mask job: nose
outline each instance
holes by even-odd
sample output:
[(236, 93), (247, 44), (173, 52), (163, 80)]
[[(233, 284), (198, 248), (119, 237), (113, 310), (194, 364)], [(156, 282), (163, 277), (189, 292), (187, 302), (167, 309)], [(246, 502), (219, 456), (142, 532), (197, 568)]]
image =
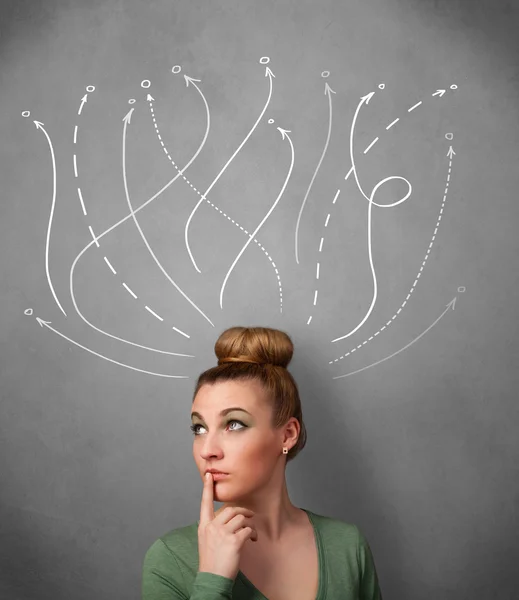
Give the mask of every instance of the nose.
[(200, 446), (200, 455), (203, 460), (210, 462), (220, 458), (223, 456), (222, 446), (218, 440), (217, 436), (213, 436), (207, 435), (207, 436)]

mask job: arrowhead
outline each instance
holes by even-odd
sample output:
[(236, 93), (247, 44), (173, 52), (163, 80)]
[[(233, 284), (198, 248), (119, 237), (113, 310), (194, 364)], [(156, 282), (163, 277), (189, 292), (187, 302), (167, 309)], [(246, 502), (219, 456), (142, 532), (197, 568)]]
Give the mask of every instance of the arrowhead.
[(148, 94), (147, 97), (147, 101), (155, 101), (155, 99), (150, 95), (152, 94)]
[(265, 77), (269, 76), (270, 77), (275, 77), (275, 76), (269, 67), (266, 67), (265, 76)]
[(186, 87), (188, 87), (190, 82), (191, 83), (196, 82), (194, 81), (198, 82), (202, 81), (199, 79), (195, 79), (184, 74), (184, 76), (186, 83)]
[(325, 84), (325, 89), (324, 93), (326, 94), (333, 93), (335, 94), (336, 92), (331, 88), (327, 82)]
[(85, 95), (82, 99), (83, 102), (87, 102), (88, 94), (85, 94)]
[(36, 317), (37, 322), (39, 323), (42, 328), (45, 325), (50, 324), (53, 322), (48, 322), (38, 317)]
[(439, 89), (434, 93), (431, 95), (435, 96), (439, 95), (441, 97), (445, 94), (446, 90), (444, 89)]
[(129, 112), (123, 119), (123, 122), (124, 120), (126, 124), (129, 124), (131, 121), (131, 117), (134, 110), (134, 108), (132, 108)]
[(452, 301), (447, 305), (447, 308), (452, 308), (452, 310), (454, 310), (457, 298), (458, 297), (454, 297)]
[(41, 128), (45, 125), (43, 123), (36, 121), (34, 121), (35, 124), (37, 129)]
[(365, 96), (361, 97), (361, 100), (365, 101), (367, 105), (368, 104), (369, 104), (370, 99), (374, 96), (375, 92), (371, 92), (371, 93)]
[(452, 158), (453, 155), (456, 155), (455, 151), (453, 149), (451, 145), (447, 154), (448, 157), (451, 158)]
[(280, 131), (280, 132), (282, 136), (283, 141), (284, 140), (286, 135), (287, 134), (291, 132), (291, 130), (285, 130), (279, 127), (276, 128)]

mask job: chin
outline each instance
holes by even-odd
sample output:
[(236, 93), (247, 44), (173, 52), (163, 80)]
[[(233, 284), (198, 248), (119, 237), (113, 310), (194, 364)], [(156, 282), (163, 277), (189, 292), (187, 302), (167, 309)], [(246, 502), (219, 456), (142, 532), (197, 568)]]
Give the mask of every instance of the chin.
[(214, 500), (221, 502), (233, 502), (240, 494), (227, 482), (216, 482), (214, 486)]
[(216, 489), (214, 493), (214, 500), (223, 503), (228, 503), (232, 505), (237, 505), (248, 504), (253, 496), (249, 493), (241, 493), (240, 489), (238, 492), (232, 490), (222, 489), (220, 490)]
[(214, 499), (218, 501), (223, 502), (232, 501), (232, 499), (235, 495), (226, 490), (224, 484), (223, 486), (218, 482), (214, 487)]

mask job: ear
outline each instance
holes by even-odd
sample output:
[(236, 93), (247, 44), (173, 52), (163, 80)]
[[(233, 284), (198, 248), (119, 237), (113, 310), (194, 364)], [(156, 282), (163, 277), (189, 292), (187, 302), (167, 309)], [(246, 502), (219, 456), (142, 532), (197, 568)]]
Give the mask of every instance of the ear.
[(288, 422), (285, 426), (286, 439), (297, 439), (299, 436), (301, 428), (299, 421), (295, 417), (291, 417)]

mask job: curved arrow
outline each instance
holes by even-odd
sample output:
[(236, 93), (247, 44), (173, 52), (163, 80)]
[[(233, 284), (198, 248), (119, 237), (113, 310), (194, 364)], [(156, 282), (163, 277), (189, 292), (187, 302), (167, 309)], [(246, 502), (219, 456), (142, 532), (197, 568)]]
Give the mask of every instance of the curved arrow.
[(69, 278), (70, 291), (74, 307), (80, 318), (86, 322), (91, 327), (103, 334), (123, 342), (154, 352), (173, 355), (178, 355), (177, 353), (165, 351), (131, 342), (108, 333), (96, 327), (85, 318), (80, 311), (75, 300), (74, 291), (74, 285), (73, 281), (75, 268), (80, 258), (96, 241), (101, 239), (106, 235), (114, 230), (118, 227), (152, 202), (171, 186), (181, 174), (194, 161), (201, 150), (202, 146), (200, 146), (195, 154), (179, 173), (150, 198), (134, 210), (97, 236), (95, 240), (86, 245), (80, 253), (76, 257), (71, 267)]
[(192, 211), (186, 223), (185, 230), (185, 244), (192, 262), (195, 268), (199, 273), (201, 272), (196, 263), (191, 252), (188, 239), (189, 231), (189, 226), (195, 213), (198, 209), (200, 205), (209, 193), (231, 162), (247, 141), (254, 131), (262, 118), (266, 110), (269, 105), (272, 93), (273, 83), (271, 78), (275, 76), (267, 66), (265, 76), (269, 78), (269, 94), (263, 109), (255, 123), (245, 138), (229, 159), (213, 181), (204, 193)]
[[(379, 182), (375, 187), (370, 198), (366, 195), (359, 181), (354, 159), (353, 145), (354, 131), (356, 122), (360, 109), (364, 103), (368, 104), (374, 92), (362, 97), (356, 109), (350, 132), (350, 157), (353, 171), (358, 188), (361, 193), (370, 203), (368, 221), (368, 228), (370, 231), (371, 225), (371, 205), (373, 204), (382, 208), (388, 208), (396, 206), (404, 202), (410, 196), (412, 188), (408, 180), (398, 176), (387, 178), (385, 181), (396, 178), (401, 179), (407, 183), (409, 187), (408, 193), (401, 199), (391, 204), (379, 204), (373, 201), (374, 190), (383, 182)], [(350, 336), (363, 324), (371, 312), (376, 298), (376, 278), (371, 259), (371, 240), (369, 231), (369, 247), (370, 261), (374, 282), (374, 295), (372, 303), (366, 316), (362, 322), (353, 330), (346, 335), (332, 340), (333, 343)], [(412, 110), (422, 103), (420, 102), (408, 110)]]
[(75, 298), (74, 289), (74, 273), (77, 263), (82, 256), (100, 237), (97, 237), (82, 249), (74, 261), (72, 265), (69, 278), (71, 299), (75, 309), (80, 318), (88, 325), (100, 333), (118, 341), (137, 347), (157, 353), (178, 356), (185, 356), (185, 355), (173, 352), (167, 351), (145, 346), (119, 337), (109, 333), (93, 325), (80, 311)]
[[(42, 328), (44, 326), (68, 341), (85, 350), (103, 359), (123, 367), (143, 373), (161, 377), (172, 378), (190, 378), (187, 376), (171, 375), (153, 372), (137, 368), (131, 366), (114, 360), (96, 352), (88, 348), (69, 338), (54, 328), (50, 326), (50, 322), (45, 321), (37, 316), (36, 319)], [(195, 357), (190, 355), (178, 355), (180, 356)]]
[(44, 124), (38, 121), (34, 121), (37, 129), (41, 129), (45, 135), (50, 149), (53, 171), (53, 193), (50, 216), (47, 230), (45, 254), (45, 265), (47, 278), (50, 289), (55, 301), (60, 309), (66, 317), (67, 315), (59, 301), (56, 294), (50, 277), (49, 260), (49, 251), (51, 230), (55, 206), (56, 200), (56, 190), (57, 186), (56, 181), (57, 178), (56, 173), (56, 164), (54, 152), (51, 140), (48, 134), (44, 128)]
[(427, 333), (432, 327), (437, 324), (440, 320), (448, 311), (450, 309), (454, 310), (457, 297), (455, 297), (447, 306), (443, 312), (428, 328), (417, 337), (408, 344), (399, 350), (388, 356), (378, 361), (360, 369), (351, 372), (343, 375), (333, 377), (333, 379), (337, 379), (347, 377), (363, 371), (382, 363), (397, 355), (405, 350), (411, 346)]
[(294, 147), (289, 135), (287, 134), (291, 132), (278, 127), (283, 139), (287, 138), (291, 147), (291, 163), (290, 168), (282, 188), (276, 200), (268, 212), (254, 231), (249, 238), (235, 259), (228, 271), (223, 282), (220, 293), (220, 306), (223, 310), (223, 293), (228, 279), (237, 262), (245, 250), (274, 209), (282, 196), (289, 180), (291, 175), (294, 163)]
[(332, 99), (331, 94), (336, 92), (332, 90), (330, 86), (326, 82), (325, 87), (325, 92), (328, 96), (329, 104), (329, 121), (327, 137), (325, 143), (320, 159), (316, 168), (304, 197), (299, 213), (296, 225), (295, 238), (295, 255), (297, 264), (299, 264), (298, 251), (298, 234), (300, 222), (303, 210), (314, 181), (320, 168), (327, 151), (331, 135), (332, 123)]
[(359, 113), (361, 109), (364, 104), (368, 105), (370, 100), (375, 94), (375, 92), (371, 92), (371, 93), (362, 97), (361, 98), (359, 103), (354, 114), (350, 131), (350, 158), (352, 166), (355, 179), (359, 190), (364, 197), (369, 200), (369, 198), (364, 192), (361, 185), (357, 175), (356, 167), (354, 157), (353, 146), (353, 142), (354, 134), (356, 123)]
[[(178, 167), (177, 166), (171, 157), (163, 141), (159, 131), (155, 116), (152, 102), (156, 101), (149, 93), (147, 99), (149, 102), (153, 120), (156, 132), (160, 142), (168, 158), (174, 167), (178, 172)], [(235, 219), (231, 218), (215, 204), (206, 199), (204, 200), (220, 215), (225, 217), (247, 236), (250, 235), (246, 229)], [(280, 294), (282, 293), (281, 286), (281, 282), (277, 268), (274, 262), (267, 251), (257, 239), (253, 240), (264, 253), (269, 260), (269, 263), (275, 271), (280, 287)], [(181, 172), (179, 173), (187, 184), (194, 191), (201, 197), (203, 196), (194, 184)], [(209, 128), (210, 117), (209, 108), (203, 96), (206, 107), (208, 121), (208, 125), (202, 146), (205, 142)], [(184, 75), (187, 85), (196, 81), (200, 81)], [(201, 94), (203, 93), (199, 90)]]
[(78, 115), (81, 115), (82, 110), (85, 103), (87, 103), (88, 99), (88, 94), (85, 94), (83, 98), (82, 99), (80, 107), (78, 110)]
[[(203, 140), (200, 145), (195, 154), (191, 159), (177, 175), (181, 175), (191, 164), (196, 158), (204, 146), (206, 142), (210, 128), (210, 110), (206, 99), (203, 93), (195, 82), (200, 82), (200, 80), (192, 78), (186, 75), (184, 75), (186, 83), (186, 87), (188, 87), (190, 83), (197, 89), (205, 105), (206, 111), (206, 128)], [(147, 99), (149, 102), (151, 111), (158, 137), (164, 147), (156, 122), (154, 115), (152, 102), (155, 99), (148, 93)], [(178, 170), (177, 164), (173, 163), (173, 166)]]
[[(206, 133), (202, 142), (193, 156), (185, 166), (165, 185), (156, 193), (141, 205), (107, 229), (98, 235), (96, 237), (98, 241), (106, 235), (114, 230), (122, 224), (147, 206), (168, 189), (178, 178), (192, 163), (195, 160), (202, 149), (207, 137), (207, 128)], [(87, 246), (90, 247), (91, 243)]]
[[(382, 180), (374, 187), (370, 197), (368, 198), (369, 202), (368, 217), (368, 251), (369, 259), (373, 280), (374, 288), (372, 301), (367, 313), (363, 319), (355, 328), (345, 335), (332, 340), (332, 342), (337, 342), (350, 336), (358, 330), (364, 323), (367, 320), (373, 309), (377, 298), (377, 280), (373, 264), (372, 253), (371, 223), (372, 207), (374, 203), (373, 199), (379, 187), (388, 181), (395, 179), (399, 179), (405, 181), (409, 187), (408, 194), (400, 201), (405, 201), (410, 196), (412, 191), (412, 187), (409, 181), (402, 177), (398, 176), (391, 176)], [(382, 205), (386, 207), (390, 205)]]
[(366, 96), (362, 96), (355, 112), (350, 131), (350, 158), (356, 183), (359, 190), (366, 200), (381, 208), (388, 208), (396, 206), (407, 199), (408, 195), (401, 199), (391, 204), (378, 204), (368, 197), (362, 188), (358, 177), (354, 158), (353, 143), (355, 126), (360, 110), (364, 103), (369, 104), (370, 99), (374, 96), (375, 92), (372, 92)]
[(132, 108), (124, 118), (122, 150), (122, 163), (124, 187), (127, 201), (129, 207), (135, 224), (150, 254), (164, 275), (177, 290), (214, 328), (213, 323), (197, 305), (187, 296), (166, 271), (154, 253), (143, 231), (142, 230), (133, 210), (129, 195), (126, 171), (126, 137), (127, 127), (131, 120), (131, 116), (134, 109)]
[(445, 190), (442, 203), (434, 231), (426, 253), (416, 277), (406, 297), (397, 311), (390, 320), (371, 336), (345, 354), (329, 362), (329, 365), (345, 358), (372, 340), (377, 336), (391, 324), (392, 324), (405, 307), (414, 290), (423, 271), (436, 237), (443, 214), (448, 192), (452, 167), (452, 158), (455, 153), (451, 145), (447, 154), (449, 158), (449, 165)]
[[(124, 220), (136, 212), (135, 211), (99, 236), (95, 236), (93, 240), (88, 244), (83, 249), (76, 257), (71, 267), (69, 281), (70, 279), (70, 291), (72, 302), (77, 313), (85, 323), (100, 333), (124, 343), (157, 353), (172, 355), (179, 355), (178, 353), (160, 350), (158, 349), (142, 345), (111, 334), (93, 325), (80, 311), (75, 298), (74, 289), (74, 272), (77, 264), (82, 255), (94, 244), (98, 244), (98, 240), (112, 230)], [(127, 123), (131, 119), (132, 111), (135, 109), (131, 109), (129, 113), (124, 117), (125, 127), (126, 129)]]

